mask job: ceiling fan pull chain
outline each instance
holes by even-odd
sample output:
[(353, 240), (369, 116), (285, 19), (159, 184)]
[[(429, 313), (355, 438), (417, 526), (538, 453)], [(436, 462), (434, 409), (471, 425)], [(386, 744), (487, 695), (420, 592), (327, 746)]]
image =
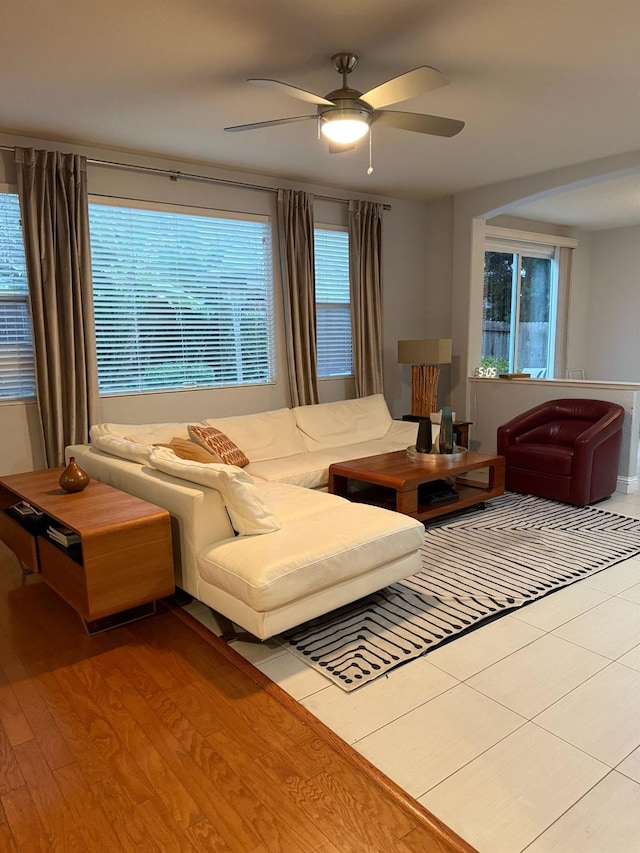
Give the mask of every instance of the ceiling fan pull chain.
[(369, 166), (367, 170), (367, 174), (370, 175), (373, 173), (372, 158), (372, 129), (370, 125), (369, 130)]

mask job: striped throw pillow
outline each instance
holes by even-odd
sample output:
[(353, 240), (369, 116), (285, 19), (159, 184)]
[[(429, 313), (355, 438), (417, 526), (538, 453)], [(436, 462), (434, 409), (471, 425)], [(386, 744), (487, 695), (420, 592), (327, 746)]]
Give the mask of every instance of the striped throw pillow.
[(242, 468), (249, 464), (249, 460), (245, 453), (227, 436), (219, 430), (213, 427), (205, 427), (197, 425), (189, 425), (188, 428), (189, 437), (203, 447), (216, 454), (225, 464), (232, 465)]

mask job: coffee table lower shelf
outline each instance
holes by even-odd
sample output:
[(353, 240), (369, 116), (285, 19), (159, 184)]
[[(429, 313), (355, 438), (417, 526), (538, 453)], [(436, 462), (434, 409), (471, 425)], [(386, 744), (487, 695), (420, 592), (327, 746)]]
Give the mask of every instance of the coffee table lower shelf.
[[(404, 450), (330, 465), (329, 473), (329, 492), (346, 497), (353, 501), (374, 504), (406, 514), (421, 521), (426, 521), (470, 507), (479, 505), (504, 493), (504, 457), (469, 452), (459, 461), (449, 463), (445, 460), (426, 463), (409, 459)], [(436, 504), (427, 504), (420, 501), (420, 485), (444, 478), (454, 486), (458, 499)], [(486, 469), (486, 480), (470, 479), (467, 475), (472, 471), (478, 471)]]

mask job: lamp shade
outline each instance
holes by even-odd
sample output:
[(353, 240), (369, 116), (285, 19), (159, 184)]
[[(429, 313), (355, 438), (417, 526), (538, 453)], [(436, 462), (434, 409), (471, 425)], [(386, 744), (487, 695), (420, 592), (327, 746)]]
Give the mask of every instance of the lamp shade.
[(397, 358), (399, 364), (446, 364), (452, 362), (452, 339), (419, 339), (417, 340), (399, 340)]

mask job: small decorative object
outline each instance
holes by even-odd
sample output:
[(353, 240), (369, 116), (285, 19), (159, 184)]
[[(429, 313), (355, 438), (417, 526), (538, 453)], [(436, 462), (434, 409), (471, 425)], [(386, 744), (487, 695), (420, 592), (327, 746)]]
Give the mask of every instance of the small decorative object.
[(474, 369), (473, 376), (476, 378), (496, 378), (498, 374), (497, 368), (493, 367), (477, 367)]
[(90, 477), (75, 461), (75, 459), (72, 455), (67, 466), (62, 473), (59, 479), (59, 485), (66, 491), (72, 493), (81, 491), (90, 483)]
[(417, 452), (426, 454), (431, 452), (432, 448), (432, 433), (431, 420), (428, 418), (424, 418), (420, 420), (417, 434), (416, 447)]
[(439, 438), (439, 445), (438, 449), (441, 454), (452, 454), (454, 449), (453, 422), (451, 408), (446, 406), (442, 408)]

